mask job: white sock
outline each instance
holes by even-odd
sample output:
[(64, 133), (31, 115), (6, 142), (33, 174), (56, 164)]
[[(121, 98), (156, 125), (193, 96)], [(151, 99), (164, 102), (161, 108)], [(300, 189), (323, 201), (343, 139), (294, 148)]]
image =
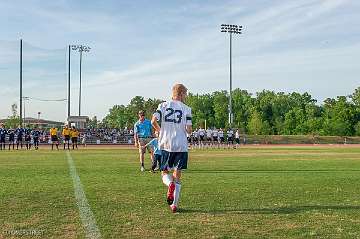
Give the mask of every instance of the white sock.
[(181, 188), (181, 184), (180, 182), (176, 182), (175, 184), (174, 199), (172, 206), (173, 205), (178, 206), (179, 199), (180, 195)]
[(162, 179), (163, 183), (167, 186), (169, 186), (169, 185), (173, 180), (173, 178), (171, 174), (164, 174), (163, 176), (162, 174)]

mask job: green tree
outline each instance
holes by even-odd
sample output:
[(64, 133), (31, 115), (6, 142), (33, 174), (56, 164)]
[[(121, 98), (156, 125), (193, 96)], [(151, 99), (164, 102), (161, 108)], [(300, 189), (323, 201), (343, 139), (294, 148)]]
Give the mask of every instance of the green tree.
[(227, 126), (228, 124), (228, 99), (227, 92), (225, 91), (217, 91), (213, 93), (213, 103), (215, 127), (219, 128), (223, 128)]
[(20, 117), (18, 116), (17, 109), (17, 103), (16, 105), (15, 103), (11, 105), (11, 109), (12, 115), (8, 117), (4, 124), (6, 128), (17, 128), (18, 125), (20, 125)]
[(97, 116), (93, 116), (90, 120), (89, 118), (88, 127), (93, 128), (98, 128), (98, 125), (99, 123), (97, 119)]
[(262, 121), (261, 115), (258, 111), (254, 110), (253, 111), (250, 117), (250, 119), (248, 125), (248, 130), (249, 134), (258, 135), (266, 135), (270, 133), (270, 126), (268, 122), (263, 120)]
[(325, 100), (323, 118), (324, 122), (323, 123), (323, 128), (321, 133), (324, 135), (349, 136), (354, 135), (355, 130), (354, 127), (356, 122), (355, 116), (356, 114), (355, 107), (352, 103), (348, 102), (346, 96), (338, 96), (337, 100), (329, 98)]

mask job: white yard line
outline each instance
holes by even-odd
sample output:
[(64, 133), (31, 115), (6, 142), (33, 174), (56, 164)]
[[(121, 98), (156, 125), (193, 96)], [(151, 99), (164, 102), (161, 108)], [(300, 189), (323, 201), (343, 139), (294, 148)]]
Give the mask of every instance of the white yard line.
[(85, 230), (85, 234), (86, 238), (97, 239), (97, 238), (101, 238), (101, 235), (96, 223), (96, 221), (89, 205), (84, 191), (79, 177), (76, 171), (76, 167), (75, 167), (73, 159), (68, 150), (66, 153), (71, 176), (73, 181), (75, 194), (76, 199), (79, 210), (82, 223), (83, 226)]

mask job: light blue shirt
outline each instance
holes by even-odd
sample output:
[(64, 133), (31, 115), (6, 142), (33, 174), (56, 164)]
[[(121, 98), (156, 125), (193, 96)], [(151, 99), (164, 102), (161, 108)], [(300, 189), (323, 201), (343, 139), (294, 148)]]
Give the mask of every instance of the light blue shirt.
[(142, 122), (140, 120), (135, 123), (134, 128), (134, 133), (138, 135), (139, 138), (144, 138), (151, 137), (152, 133), (151, 128), (152, 130), (152, 125), (150, 120), (146, 119)]

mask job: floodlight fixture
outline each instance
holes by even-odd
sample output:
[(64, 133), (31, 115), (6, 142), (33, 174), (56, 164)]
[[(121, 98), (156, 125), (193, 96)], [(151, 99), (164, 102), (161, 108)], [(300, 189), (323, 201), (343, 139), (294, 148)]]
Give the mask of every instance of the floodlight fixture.
[[(69, 48), (69, 50), (71, 46), (71, 50), (78, 51), (80, 54), (80, 65), (79, 77), (80, 81), (79, 86), (79, 116), (81, 116), (81, 100), (82, 84), (81, 86), (82, 80), (82, 53), (85, 52), (90, 52), (91, 47), (83, 45), (70, 45)], [(69, 62), (69, 83), (70, 82), (70, 63)], [(68, 98), (70, 98), (70, 83), (69, 84), (69, 87)], [(70, 115), (70, 110), (68, 107), (68, 118)], [(70, 49), (69, 51), (69, 56), (70, 54)], [(70, 105), (70, 102), (67, 104)], [(70, 62), (70, 60), (68, 61)]]

